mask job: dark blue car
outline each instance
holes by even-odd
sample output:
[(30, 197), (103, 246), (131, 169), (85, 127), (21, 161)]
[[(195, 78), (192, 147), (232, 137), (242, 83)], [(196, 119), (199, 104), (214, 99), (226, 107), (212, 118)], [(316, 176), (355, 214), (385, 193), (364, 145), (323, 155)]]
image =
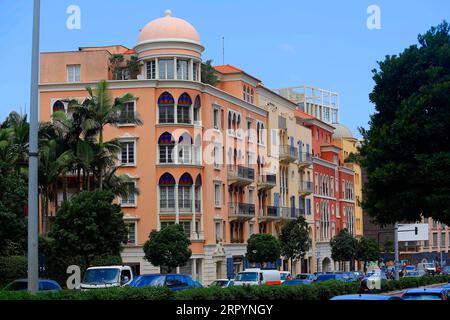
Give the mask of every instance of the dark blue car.
[(287, 280), (282, 283), (284, 285), (289, 285), (306, 284), (311, 284), (312, 282), (311, 280), (301, 279), (295, 279), (291, 280)]
[(131, 287), (161, 286), (167, 286), (170, 290), (175, 291), (182, 290), (199, 287), (189, 275), (175, 274), (148, 274), (146, 275), (141, 275), (134, 278), (129, 285)]
[(346, 282), (348, 280), (341, 274), (321, 274), (316, 278), (315, 282), (322, 282), (332, 280), (342, 281)]
[(450, 300), (450, 288), (446, 288), (444, 285), (444, 287), (426, 288), (421, 288), (411, 289), (405, 290), (401, 297), (404, 300)]
[[(39, 279), (38, 282), (38, 290), (41, 291), (57, 291), (62, 290), (61, 286), (55, 281), (54, 280), (44, 279)], [(26, 279), (18, 279), (8, 284), (4, 289), (6, 291), (26, 291), (28, 287), (28, 280)]]

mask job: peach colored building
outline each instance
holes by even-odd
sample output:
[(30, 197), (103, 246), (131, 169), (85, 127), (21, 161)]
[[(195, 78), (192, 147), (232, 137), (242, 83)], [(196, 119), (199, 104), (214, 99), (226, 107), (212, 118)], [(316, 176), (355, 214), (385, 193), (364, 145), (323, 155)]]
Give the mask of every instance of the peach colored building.
[[(122, 253), (124, 263), (133, 266), (138, 274), (163, 272), (144, 259), (142, 247), (151, 231), (175, 223), (181, 224), (191, 240), (192, 257), (187, 265), (179, 268), (179, 272), (189, 274), (205, 285), (216, 279), (230, 277), (247, 266), (246, 241), (252, 233), (270, 233), (278, 237), (283, 223), (303, 215), (311, 226), (310, 230), (313, 246), (303, 261), (294, 264), (294, 272), (315, 272), (315, 225), (313, 161), (315, 144), (313, 131), (296, 117), (296, 104), (262, 85), (260, 80), (231, 65), (215, 66), (218, 83), (214, 86), (201, 82), (201, 55), (204, 50), (199, 35), (193, 26), (184, 20), (173, 17), (169, 9), (163, 17), (150, 22), (139, 33), (136, 47), (128, 48), (120, 45), (97, 47), (81, 47), (78, 51), (41, 53), (40, 98), (40, 121), (50, 121), (53, 112), (63, 110), (70, 114), (66, 100), (72, 99), (84, 100), (87, 96), (86, 86), (95, 87), (99, 80), (107, 80), (113, 98), (130, 92), (136, 99), (123, 110), (127, 118), (138, 115), (144, 124), (136, 126), (124, 120), (118, 127), (107, 127), (104, 139), (118, 138), (122, 144), (119, 174), (127, 174), (139, 190), (140, 194), (117, 200), (122, 206), (130, 232)], [(141, 64), (139, 72), (134, 76), (123, 66), (135, 55)], [(115, 54), (123, 54), (125, 61), (114, 67), (110, 60)], [(280, 259), (281, 268), (286, 269), (290, 264)], [(69, 189), (69, 195), (77, 191)]]

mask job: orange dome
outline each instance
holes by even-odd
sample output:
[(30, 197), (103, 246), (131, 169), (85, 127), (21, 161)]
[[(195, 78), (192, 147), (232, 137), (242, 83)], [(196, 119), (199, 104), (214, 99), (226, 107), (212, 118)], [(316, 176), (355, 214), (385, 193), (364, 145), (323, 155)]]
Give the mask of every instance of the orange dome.
[(165, 10), (165, 16), (152, 21), (145, 26), (140, 32), (138, 40), (138, 44), (153, 41), (167, 39), (176, 39), (183, 40), (200, 44), (200, 38), (195, 28), (191, 24), (184, 20), (179, 18), (172, 17), (172, 14), (170, 10)]

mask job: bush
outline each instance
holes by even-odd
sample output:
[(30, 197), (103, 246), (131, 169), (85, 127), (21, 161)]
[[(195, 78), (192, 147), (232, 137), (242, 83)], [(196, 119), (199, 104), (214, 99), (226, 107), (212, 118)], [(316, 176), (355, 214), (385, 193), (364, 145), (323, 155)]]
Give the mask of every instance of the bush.
[[(237, 300), (328, 300), (334, 296), (338, 295), (353, 294), (358, 293), (360, 289), (360, 284), (336, 281), (327, 281), (319, 283), (292, 285), (250, 286), (240, 286), (225, 288), (214, 287), (210, 288), (199, 288), (173, 292), (164, 287), (126, 288), (117, 288), (101, 289), (86, 291), (68, 291), (68, 290), (57, 292), (32, 294), (24, 292), (0, 292), (0, 300), (120, 300)], [(441, 283), (448, 282), (450, 276), (444, 276), (412, 278), (403, 278), (398, 281), (382, 281), (382, 289), (377, 293), (398, 290), (434, 283)]]
[(27, 278), (27, 258), (23, 256), (10, 256), (8, 257), (0, 257), (0, 288), (2, 288), (9, 283), (17, 279), (22, 278)]

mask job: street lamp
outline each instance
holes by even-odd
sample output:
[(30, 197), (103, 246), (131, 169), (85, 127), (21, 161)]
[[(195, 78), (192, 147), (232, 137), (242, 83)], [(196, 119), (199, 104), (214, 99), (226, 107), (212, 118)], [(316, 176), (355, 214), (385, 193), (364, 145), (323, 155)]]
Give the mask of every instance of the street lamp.
[(38, 278), (39, 274), (38, 257), (38, 166), (38, 101), (39, 95), (38, 91), (39, 71), (39, 39), (40, 17), (40, 0), (34, 0), (33, 23), (32, 48), (30, 97), (30, 118), (29, 141), (29, 155), (28, 200), (28, 290), (31, 292), (38, 292)]

